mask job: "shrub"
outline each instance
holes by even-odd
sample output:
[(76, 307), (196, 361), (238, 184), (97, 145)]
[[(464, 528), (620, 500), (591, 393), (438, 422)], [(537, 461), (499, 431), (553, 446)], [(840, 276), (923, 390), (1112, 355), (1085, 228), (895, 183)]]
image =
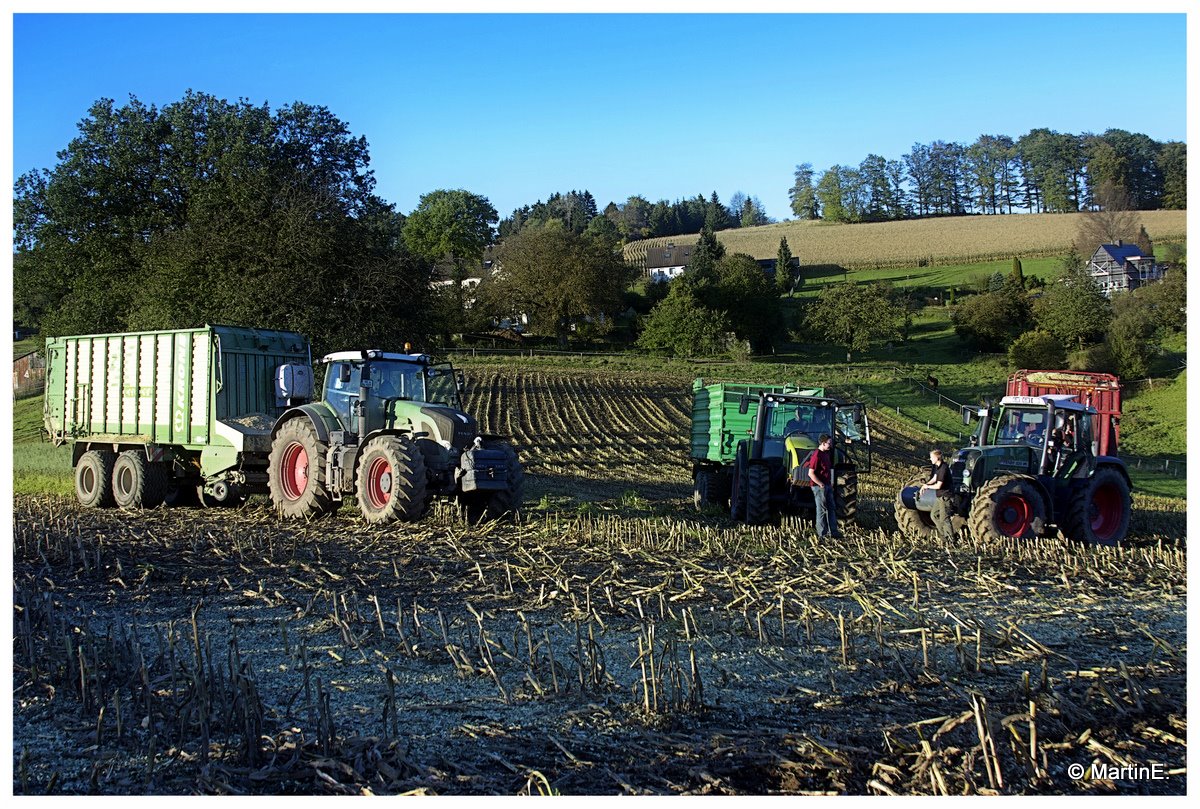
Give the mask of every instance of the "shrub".
[(1107, 345), (1103, 343), (1068, 353), (1068, 368), (1072, 370), (1079, 370), (1109, 373), (1117, 373), (1116, 364)]
[(1030, 330), (1019, 336), (1008, 349), (1009, 362), (1018, 368), (1041, 369), (1050, 369), (1061, 368), (1067, 361), (1066, 351), (1061, 342), (1050, 333), (1042, 330)]

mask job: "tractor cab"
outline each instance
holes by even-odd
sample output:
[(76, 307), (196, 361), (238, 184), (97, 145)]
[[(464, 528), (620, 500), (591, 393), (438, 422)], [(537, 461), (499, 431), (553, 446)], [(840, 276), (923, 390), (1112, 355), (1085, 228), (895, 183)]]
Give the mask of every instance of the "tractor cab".
[(971, 482), (980, 479), (979, 472), (993, 473), (999, 471), (1030, 475), (1085, 474), (1089, 463), (1094, 462), (1096, 446), (1092, 433), (1094, 408), (1077, 402), (1071, 394), (1054, 394), (1041, 396), (1005, 396), (994, 412), (986, 407), (974, 411), (964, 407), (964, 425), (978, 417), (978, 426), (970, 440), (970, 446), (958, 452), (952, 464), (958, 491), (965, 492), (973, 488)]
[(324, 389), (324, 401), (349, 432), (363, 435), (383, 429), (395, 429), (398, 419), (403, 419), (415, 407), (432, 406), (461, 412), (462, 376), (448, 363), (434, 363), (428, 355), (386, 352), (375, 350), (362, 351), (344, 351), (327, 355), (320, 361), (327, 366)]

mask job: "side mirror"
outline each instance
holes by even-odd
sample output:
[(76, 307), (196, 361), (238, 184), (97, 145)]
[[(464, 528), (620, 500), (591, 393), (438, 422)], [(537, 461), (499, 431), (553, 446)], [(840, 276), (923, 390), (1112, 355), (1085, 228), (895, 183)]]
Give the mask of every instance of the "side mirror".
[(455, 378), (457, 390), (461, 393), (465, 388), (465, 376), (463, 370), (457, 370), (455, 373)]
[(961, 414), (962, 422), (964, 426), (969, 426), (971, 419), (971, 409), (967, 406), (963, 406), (961, 410)]
[(349, 364), (343, 364), (339, 366), (339, 382), (343, 385), (349, 384), (351, 377), (351, 368)]
[(743, 395), (740, 400), (739, 407), (739, 414), (745, 414), (748, 412), (749, 400), (748, 396)]

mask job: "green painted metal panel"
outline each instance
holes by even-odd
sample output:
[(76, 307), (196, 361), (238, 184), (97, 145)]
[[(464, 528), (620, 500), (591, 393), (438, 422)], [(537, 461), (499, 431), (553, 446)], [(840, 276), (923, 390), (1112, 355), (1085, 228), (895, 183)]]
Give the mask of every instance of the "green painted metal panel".
[(47, 387), (44, 415), (47, 430), (56, 442), (91, 439), (127, 443), (150, 443), (199, 450), (211, 447), (210, 458), (235, 464), (237, 454), (229, 440), (216, 429), (217, 421), (260, 415), (270, 422), (283, 411), (285, 403), (274, 401), (274, 375), (278, 366), (290, 362), (311, 363), (308, 341), (297, 333), (222, 326), (208, 326), (197, 329), (60, 337), (47, 340)]
[[(773, 385), (729, 382), (706, 384), (699, 377), (693, 384), (693, 398), (691, 445), (691, 457), (695, 460), (705, 460), (726, 464), (733, 463), (738, 442), (752, 437), (755, 417), (757, 413), (759, 392), (798, 393), (813, 396), (824, 396), (824, 388), (801, 389), (793, 385)], [(747, 413), (739, 413), (743, 397), (749, 397)]]

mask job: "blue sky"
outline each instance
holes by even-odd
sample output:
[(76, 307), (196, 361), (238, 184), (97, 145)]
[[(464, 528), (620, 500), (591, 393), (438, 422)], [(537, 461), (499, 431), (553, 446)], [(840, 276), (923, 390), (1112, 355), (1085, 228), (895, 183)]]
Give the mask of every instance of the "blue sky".
[[(277, 106), (298, 100), (327, 107), (369, 142), (378, 194), (407, 214), (424, 192), (459, 187), (488, 197), (502, 217), (553, 192), (589, 189), (601, 206), (633, 195), (672, 200), (716, 191), (725, 202), (737, 191), (760, 198), (772, 218), (789, 218), (787, 193), (796, 163), (856, 165), (871, 152), (898, 159), (916, 143), (944, 140), (968, 143), (983, 133), (1018, 137), (1036, 126), (1077, 133), (1125, 127), (1161, 141), (1186, 139), (1186, 19), (1183, 14), (1085, 15), (528, 15), (34, 15), (13, 16), (13, 174), (51, 166), (93, 101), (102, 97), (167, 105), (190, 89)], [(1093, 59), (1088, 51), (1103, 42), (1115, 58)]]

